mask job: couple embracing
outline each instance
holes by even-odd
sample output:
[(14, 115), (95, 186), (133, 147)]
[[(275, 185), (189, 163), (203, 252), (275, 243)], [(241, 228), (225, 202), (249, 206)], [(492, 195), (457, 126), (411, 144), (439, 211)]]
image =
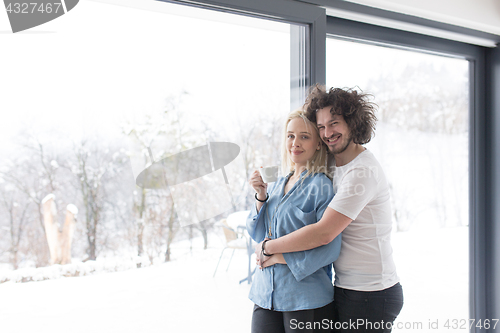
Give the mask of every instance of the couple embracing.
[[(282, 177), (268, 187), (256, 170), (248, 181), (255, 191), (255, 204), (247, 220), (247, 230), (256, 243), (257, 264), (261, 267), (255, 274), (249, 297), (255, 303), (252, 320), (252, 333), (311, 332), (391, 332), (392, 325), (403, 305), (403, 294), (393, 259), (390, 241), (392, 226), (389, 187), (383, 171), (373, 154), (362, 145), (371, 141), (375, 127), (375, 105), (369, 102), (367, 95), (350, 89), (326, 88), (317, 84), (311, 91), (302, 110), (292, 112), (286, 120), (282, 148)], [(334, 283), (332, 284), (332, 262), (334, 270)]]

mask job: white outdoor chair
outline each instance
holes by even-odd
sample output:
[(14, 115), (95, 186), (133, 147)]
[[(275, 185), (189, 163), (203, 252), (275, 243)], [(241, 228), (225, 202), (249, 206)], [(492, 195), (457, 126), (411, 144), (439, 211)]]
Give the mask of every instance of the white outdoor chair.
[(229, 248), (234, 250), (233, 251), (226, 269), (227, 272), (233, 256), (236, 249), (248, 250), (248, 240), (244, 232), (238, 232), (230, 227), (229, 226), (226, 219), (220, 220), (220, 225), (224, 233), (225, 238), (226, 242), (226, 246), (223, 249), (220, 256), (215, 270), (213, 276), (214, 277), (216, 273), (223, 254), (225, 250)]

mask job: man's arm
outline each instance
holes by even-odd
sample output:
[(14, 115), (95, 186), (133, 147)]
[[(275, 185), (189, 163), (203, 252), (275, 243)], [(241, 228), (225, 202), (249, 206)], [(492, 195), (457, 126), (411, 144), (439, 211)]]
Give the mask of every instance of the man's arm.
[(308, 250), (314, 248), (327, 244), (340, 234), (376, 195), (378, 187), (377, 177), (369, 167), (361, 166), (351, 170), (344, 175), (341, 183), (335, 196), (325, 211), (321, 220), (314, 224), (308, 225), (289, 234), (271, 241), (268, 241), (265, 245), (265, 252), (270, 254), (279, 253), (284, 253)]
[(325, 211), (321, 220), (313, 224), (305, 226), (289, 234), (266, 242), (265, 247), (265, 252), (268, 254), (284, 253), (309, 250), (329, 243), (337, 237), (351, 222), (353, 220), (329, 207)]

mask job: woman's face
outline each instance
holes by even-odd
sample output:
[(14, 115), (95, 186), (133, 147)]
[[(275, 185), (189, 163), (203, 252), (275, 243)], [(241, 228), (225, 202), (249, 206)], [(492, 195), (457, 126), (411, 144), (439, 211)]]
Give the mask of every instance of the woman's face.
[(295, 163), (297, 167), (306, 166), (307, 161), (312, 158), (317, 150), (319, 150), (321, 143), (320, 139), (312, 125), (307, 125), (305, 121), (301, 118), (294, 118), (287, 124), (287, 133), (286, 146), (290, 159)]

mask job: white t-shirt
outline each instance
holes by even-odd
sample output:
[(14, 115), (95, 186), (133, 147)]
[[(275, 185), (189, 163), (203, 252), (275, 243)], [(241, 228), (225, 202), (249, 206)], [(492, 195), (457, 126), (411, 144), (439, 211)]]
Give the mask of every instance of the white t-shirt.
[(392, 226), (389, 186), (381, 166), (370, 151), (366, 150), (345, 166), (333, 167), (333, 186), (336, 194), (329, 205), (329, 207), (353, 220), (342, 233), (342, 244), (339, 258), (334, 262), (335, 274), (335, 286), (347, 289), (362, 291), (374, 291), (386, 289), (394, 285), (399, 281), (392, 255), (393, 251), (390, 243)]

